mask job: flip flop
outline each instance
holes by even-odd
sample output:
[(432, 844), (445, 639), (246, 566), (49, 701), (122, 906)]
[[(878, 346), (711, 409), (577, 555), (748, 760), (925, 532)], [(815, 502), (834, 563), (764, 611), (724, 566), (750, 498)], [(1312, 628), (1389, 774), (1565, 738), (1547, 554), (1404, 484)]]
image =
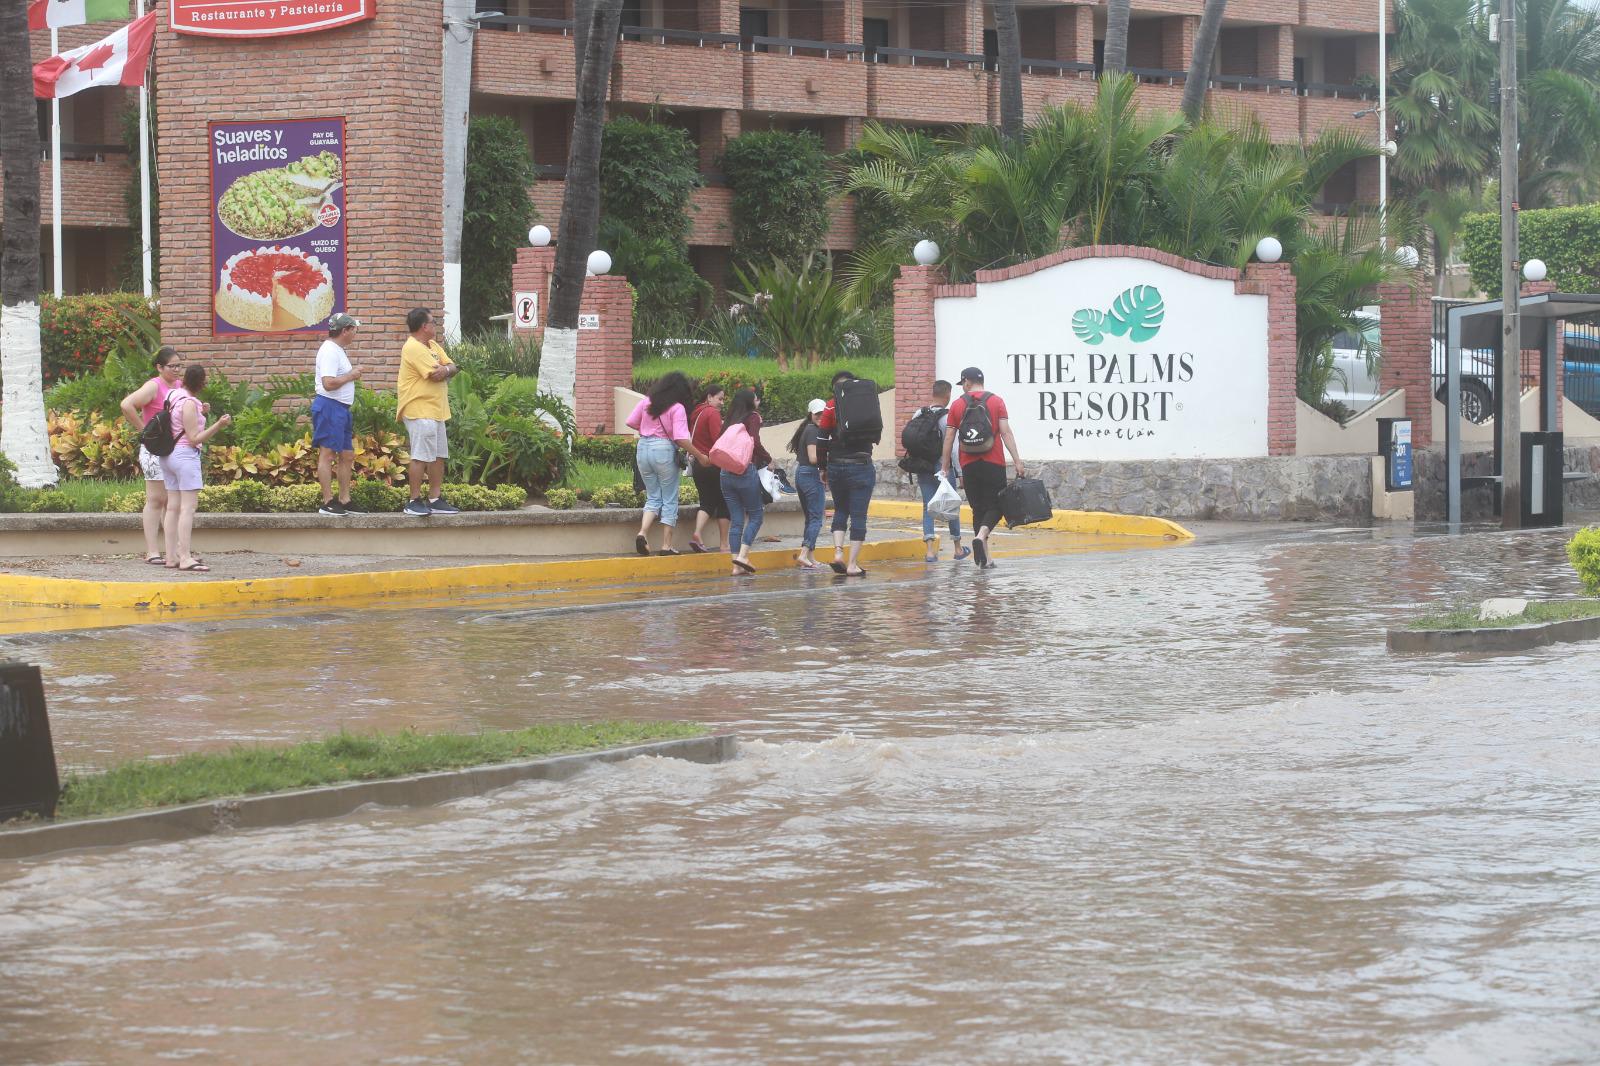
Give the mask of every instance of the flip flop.
[(683, 553), (675, 549), (667, 548), (659, 551), (658, 554), (662, 556), (679, 556)]
[(756, 568), (746, 562), (735, 558), (731, 561), (733, 566), (751, 575), (757, 573)]
[(147, 557), (144, 561), (146, 564), (160, 566), (165, 566), (166, 562), (164, 557), (159, 555)]
[(846, 566), (843, 562), (835, 561), (829, 564), (830, 568), (837, 574), (847, 576), (848, 572)]
[(635, 543), (636, 553), (641, 556), (649, 556), (650, 552), (645, 534), (641, 534), (636, 535)]
[(210, 568), (202, 563), (196, 562), (189, 566), (181, 566), (177, 568), (180, 572), (190, 573), (205, 572), (210, 572)]
[(709, 553), (710, 550), (702, 543), (697, 540), (693, 540), (688, 544), (692, 553)]
[(865, 568), (861, 568), (854, 572), (846, 571), (846, 577), (863, 577), (867, 576), (868, 572)]

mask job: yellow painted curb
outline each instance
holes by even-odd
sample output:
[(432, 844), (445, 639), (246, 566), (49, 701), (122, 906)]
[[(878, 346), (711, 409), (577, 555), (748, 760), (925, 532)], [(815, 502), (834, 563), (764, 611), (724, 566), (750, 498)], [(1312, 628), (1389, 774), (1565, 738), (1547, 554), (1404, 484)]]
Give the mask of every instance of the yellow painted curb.
[[(1028, 525), (1022, 529), (1132, 537), (1154, 537), (1184, 540), (1194, 539), (1194, 534), (1176, 522), (1156, 517), (1056, 509), (1050, 521)], [(917, 501), (873, 500), (868, 510), (872, 517), (913, 521), (921, 521), (922, 505)], [(963, 506), (961, 513), (962, 520), (970, 525), (972, 521), (971, 507)]]
[[(396, 597), (513, 592), (555, 586), (566, 588), (726, 572), (728, 560), (722, 552), (676, 556), (624, 557), (478, 565), (442, 568), (228, 580), (99, 581), (0, 574), (0, 603), (50, 608), (97, 608), (115, 611), (137, 611), (146, 620), (159, 620), (164, 612), (196, 609), (245, 608), (292, 603), (344, 602)], [(921, 559), (925, 547), (919, 539), (868, 542), (862, 558), (880, 560)], [(760, 570), (791, 568), (795, 548), (752, 551), (751, 560)]]

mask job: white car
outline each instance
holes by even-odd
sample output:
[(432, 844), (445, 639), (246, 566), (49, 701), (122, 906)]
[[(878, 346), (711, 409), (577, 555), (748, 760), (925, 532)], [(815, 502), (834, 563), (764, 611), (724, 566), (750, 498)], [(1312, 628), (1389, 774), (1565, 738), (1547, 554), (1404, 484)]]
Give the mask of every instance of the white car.
[[(1380, 385), (1381, 347), (1378, 314), (1363, 310), (1354, 315), (1361, 324), (1359, 335), (1348, 332), (1338, 334), (1332, 342), (1334, 374), (1328, 384), (1326, 399), (1342, 404), (1354, 412), (1363, 411), (1381, 398), (1383, 391)], [(1475, 423), (1482, 423), (1492, 417), (1494, 408), (1493, 375), (1493, 356), (1491, 351), (1463, 350), (1461, 354), (1461, 410), (1463, 417)], [(1432, 342), (1432, 378), (1435, 383), (1435, 395), (1442, 403), (1445, 398), (1445, 345), (1437, 336)]]

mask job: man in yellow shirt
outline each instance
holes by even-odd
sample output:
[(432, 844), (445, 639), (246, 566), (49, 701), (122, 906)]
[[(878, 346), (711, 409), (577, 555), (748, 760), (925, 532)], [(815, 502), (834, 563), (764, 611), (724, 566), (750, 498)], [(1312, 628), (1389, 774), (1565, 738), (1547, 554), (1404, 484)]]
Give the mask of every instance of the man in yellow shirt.
[[(410, 499), (403, 509), (404, 514), (421, 517), (437, 514), (456, 514), (460, 511), (441, 497), (447, 447), (446, 425), (450, 417), (447, 381), (460, 370), (436, 340), (436, 327), (430, 310), (417, 307), (406, 315), (410, 337), (403, 346), (397, 385), (397, 412), (408, 432), (410, 461), (408, 468)], [(422, 496), (422, 484), (425, 469), (432, 495)]]

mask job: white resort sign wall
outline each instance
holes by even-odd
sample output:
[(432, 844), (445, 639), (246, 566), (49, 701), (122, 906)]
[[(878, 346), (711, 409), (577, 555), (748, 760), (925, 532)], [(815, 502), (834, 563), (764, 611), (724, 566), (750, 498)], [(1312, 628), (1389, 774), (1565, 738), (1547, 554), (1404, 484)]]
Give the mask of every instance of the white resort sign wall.
[(1025, 460), (1117, 460), (1251, 457), (1268, 455), (1268, 299), (1264, 296), (1235, 294), (1233, 281), (1206, 278), (1148, 260), (1120, 257), (1070, 261), (1007, 280), (979, 283), (975, 297), (941, 297), (935, 301), (936, 376), (955, 383), (961, 370), (972, 365), (984, 370), (986, 385), (1005, 400), (1016, 440)]

